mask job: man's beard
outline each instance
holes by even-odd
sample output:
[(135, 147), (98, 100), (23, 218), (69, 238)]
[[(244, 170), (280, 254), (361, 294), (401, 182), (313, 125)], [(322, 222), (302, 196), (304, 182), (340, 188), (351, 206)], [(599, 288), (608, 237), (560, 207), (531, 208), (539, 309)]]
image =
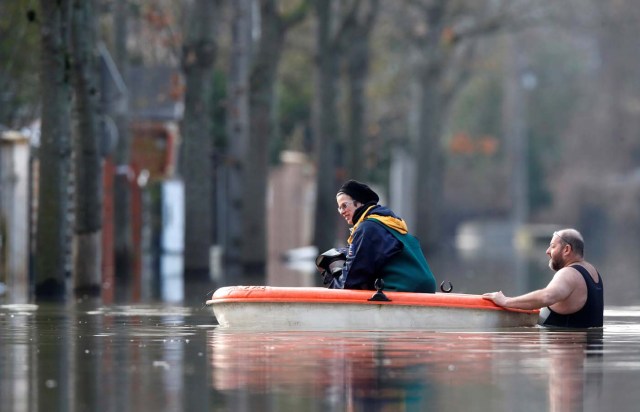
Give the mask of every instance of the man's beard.
[(565, 266), (565, 263), (561, 256), (557, 259), (554, 259), (552, 256), (549, 260), (549, 267), (556, 272), (561, 269)]

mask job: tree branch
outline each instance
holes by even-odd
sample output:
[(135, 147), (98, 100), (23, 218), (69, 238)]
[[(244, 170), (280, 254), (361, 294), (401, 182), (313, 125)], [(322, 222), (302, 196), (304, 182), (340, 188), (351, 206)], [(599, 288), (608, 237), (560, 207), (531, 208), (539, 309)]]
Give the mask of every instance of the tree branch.
[(281, 17), (283, 30), (286, 31), (292, 27), (300, 23), (307, 17), (311, 3), (311, 0), (301, 0), (297, 7), (290, 12), (291, 13), (286, 14)]
[[(339, 27), (336, 33), (331, 42), (333, 49), (342, 49), (342, 41), (345, 37), (345, 33), (351, 30), (357, 20), (356, 16), (362, 2), (362, 0), (354, 0), (348, 10), (346, 14), (342, 19)], [(323, 1), (325, 0), (318, 0)]]

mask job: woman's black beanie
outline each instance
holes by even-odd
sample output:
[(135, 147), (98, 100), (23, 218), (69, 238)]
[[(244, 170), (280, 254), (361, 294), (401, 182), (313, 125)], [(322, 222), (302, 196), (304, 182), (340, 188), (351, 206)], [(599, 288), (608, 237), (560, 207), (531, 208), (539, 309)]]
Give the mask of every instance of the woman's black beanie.
[(350, 180), (345, 182), (339, 190), (337, 194), (343, 193), (348, 195), (356, 201), (364, 204), (372, 202), (377, 203), (379, 200), (379, 196), (367, 185), (354, 180)]

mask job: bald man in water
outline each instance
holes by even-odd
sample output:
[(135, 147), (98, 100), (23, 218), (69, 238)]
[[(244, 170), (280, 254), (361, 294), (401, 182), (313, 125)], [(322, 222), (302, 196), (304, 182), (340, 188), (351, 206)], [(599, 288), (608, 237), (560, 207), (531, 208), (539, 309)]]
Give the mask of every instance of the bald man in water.
[(549, 267), (556, 272), (553, 278), (546, 287), (520, 296), (510, 297), (505, 296), (501, 291), (483, 294), (483, 297), (504, 308), (529, 309), (541, 309), (539, 324), (546, 326), (577, 328), (601, 327), (603, 323), (603, 283), (600, 275), (593, 265), (584, 260), (584, 241), (582, 236), (576, 229), (564, 229), (553, 233), (550, 243), (546, 253), (549, 257)]

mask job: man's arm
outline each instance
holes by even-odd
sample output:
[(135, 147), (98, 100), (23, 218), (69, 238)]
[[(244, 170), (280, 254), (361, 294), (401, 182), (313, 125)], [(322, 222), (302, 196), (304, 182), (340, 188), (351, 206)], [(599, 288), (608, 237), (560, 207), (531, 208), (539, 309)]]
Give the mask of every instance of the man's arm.
[(549, 284), (544, 288), (522, 295), (514, 297), (507, 297), (501, 291), (482, 294), (484, 299), (492, 300), (496, 304), (505, 308), (528, 309), (538, 309), (543, 307), (552, 305), (565, 299), (572, 293), (576, 286), (574, 270), (564, 268), (557, 272)]

